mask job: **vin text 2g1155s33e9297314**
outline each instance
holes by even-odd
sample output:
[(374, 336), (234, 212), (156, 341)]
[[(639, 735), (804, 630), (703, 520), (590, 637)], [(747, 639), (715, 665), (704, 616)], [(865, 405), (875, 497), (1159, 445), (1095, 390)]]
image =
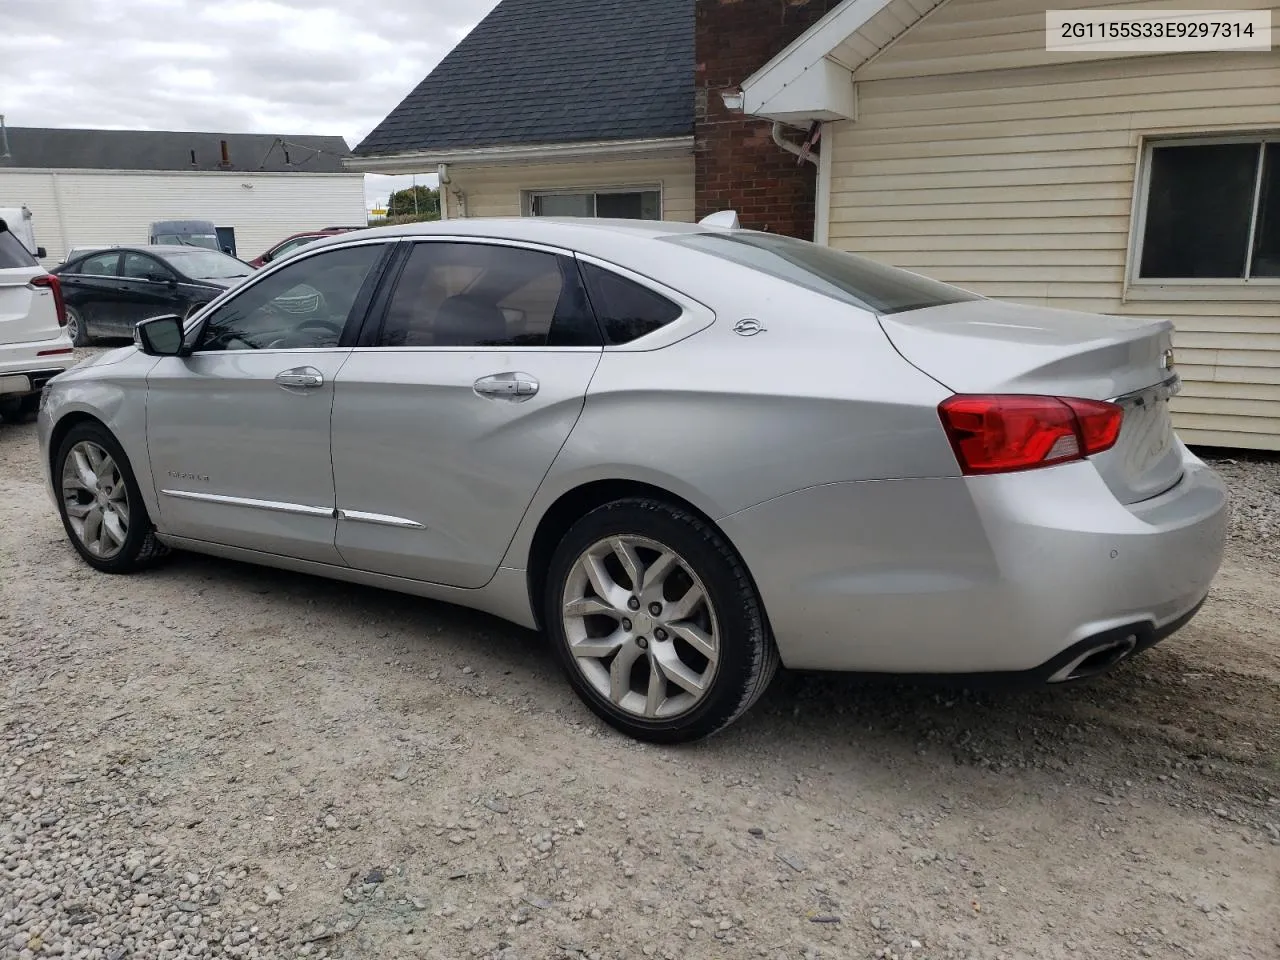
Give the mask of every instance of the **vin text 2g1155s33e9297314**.
[(1227, 502), (1222, 482), (1177, 439), (1169, 420), (1171, 324), (1005, 304), (826, 247), (726, 225), (515, 219), (385, 228), (318, 240), (241, 283), (189, 317), (161, 316), (139, 324), (135, 346), (109, 352), (55, 379), (44, 393), (38, 429), (52, 494), (75, 549), (99, 571), (130, 573), (175, 547), (370, 584), (473, 607), (546, 632), (573, 688), (605, 720), (634, 736), (667, 743), (706, 736), (734, 721), (763, 693), (779, 663), (803, 669), (1063, 681), (1091, 676), (1170, 634), (1198, 609), (1222, 558)]

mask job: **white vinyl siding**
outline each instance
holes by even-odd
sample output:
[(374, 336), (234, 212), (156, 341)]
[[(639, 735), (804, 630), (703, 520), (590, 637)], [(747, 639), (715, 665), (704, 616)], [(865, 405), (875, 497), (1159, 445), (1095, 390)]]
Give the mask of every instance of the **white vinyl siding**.
[(997, 297), (1035, 304), (1114, 314), (1167, 317), (1177, 324), (1177, 362), (1186, 387), (1174, 406), (1179, 431), (1191, 443), (1280, 450), (1280, 288), (1224, 284), (1126, 288), (1136, 184), (1145, 140), (1184, 134), (1280, 133), (1280, 56), (1256, 53), (1163, 55), (1064, 64), (1043, 51), (1043, 7), (1021, 0), (951, 0), (873, 62), (880, 73), (892, 75), (900, 61), (917, 70), (909, 44), (925, 26), (938, 27), (945, 13), (959, 34), (980, 39), (983, 33), (961, 15), (968, 9), (991, 15), (978, 21), (987, 26), (1020, 13), (1040, 18), (1038, 66), (1001, 70), (1003, 55), (967, 60), (968, 73), (859, 82), (859, 121), (836, 125), (832, 135), (831, 244)]
[[(1110, 10), (1257, 10), (1274, 9), (1274, 0), (1197, 0), (1193, 3), (1170, 0), (1072, 0), (1035, 6), (1022, 0), (951, 0), (939, 6), (886, 49), (857, 69), (857, 79), (864, 80), (930, 76), (1079, 62), (1142, 58), (1161, 54), (1137, 54), (1130, 52), (1045, 52), (1045, 9), (1087, 11), (1091, 8)], [(874, 18), (834, 54), (839, 60), (855, 55), (862, 49), (855, 41), (877, 22)], [(925, 0), (913, 0), (913, 7), (927, 6)], [(1268, 54), (1253, 54), (1267, 59)]]
[(47, 248), (46, 265), (60, 262), (69, 246), (146, 244), (150, 222), (166, 219), (211, 219), (217, 226), (234, 228), (238, 255), (250, 260), (292, 233), (328, 226), (361, 226), (367, 221), (362, 174), (289, 174), (196, 172), (164, 173), (77, 171), (0, 170), (0, 196), (31, 207), (38, 244)]
[(665, 159), (564, 163), (527, 163), (485, 167), (451, 164), (451, 184), (447, 186), (450, 218), (461, 216), (461, 208), (454, 192), (461, 191), (466, 195), (466, 216), (471, 217), (519, 217), (525, 212), (524, 199), (529, 192), (604, 189), (614, 190), (631, 186), (641, 189), (661, 188), (663, 220), (690, 222), (694, 220), (694, 160), (689, 156)]

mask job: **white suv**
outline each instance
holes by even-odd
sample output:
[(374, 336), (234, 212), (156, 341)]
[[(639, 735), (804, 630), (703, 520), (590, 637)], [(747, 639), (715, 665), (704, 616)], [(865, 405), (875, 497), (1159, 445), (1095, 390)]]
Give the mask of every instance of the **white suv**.
[(46, 382), (73, 365), (73, 346), (65, 330), (66, 318), (59, 281), (42, 268), (18, 237), (0, 219), (0, 415), (7, 421), (37, 412), (40, 392)]

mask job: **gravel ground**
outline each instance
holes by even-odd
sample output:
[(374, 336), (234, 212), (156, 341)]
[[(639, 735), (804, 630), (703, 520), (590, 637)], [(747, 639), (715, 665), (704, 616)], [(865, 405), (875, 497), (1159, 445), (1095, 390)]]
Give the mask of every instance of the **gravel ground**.
[(1258, 958), (1280, 957), (1280, 563), (1275, 562), (1280, 462), (1243, 455), (1217, 461), (1238, 496), (1229, 557), (1205, 611), (1180, 635), (1088, 686), (999, 695), (861, 685), (843, 678), (785, 675), (745, 720), (714, 740), (681, 750), (640, 746), (605, 729), (572, 697), (539, 638), (481, 615), (386, 593), (184, 554), (148, 575), (116, 579), (95, 574), (75, 558), (41, 486), (31, 425), (0, 425), (0, 957), (151, 958), (187, 957), (608, 958)]

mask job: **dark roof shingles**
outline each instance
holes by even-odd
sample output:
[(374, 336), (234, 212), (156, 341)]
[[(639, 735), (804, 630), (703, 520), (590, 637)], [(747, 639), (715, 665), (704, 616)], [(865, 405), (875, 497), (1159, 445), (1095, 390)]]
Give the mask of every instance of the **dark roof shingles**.
[[(77, 169), (141, 171), (203, 171), (344, 173), (343, 159), (351, 155), (346, 141), (339, 136), (248, 134), (228, 134), (195, 132), (64, 129), (9, 127), (7, 131), (9, 157), (0, 157), (0, 168)], [(219, 167), (223, 140), (228, 144), (230, 167)], [(194, 167), (190, 159), (193, 150), (197, 161)]]
[(686, 136), (693, 133), (694, 91), (694, 2), (690, 0), (504, 0), (355, 148), (355, 154), (369, 156), (423, 150)]

